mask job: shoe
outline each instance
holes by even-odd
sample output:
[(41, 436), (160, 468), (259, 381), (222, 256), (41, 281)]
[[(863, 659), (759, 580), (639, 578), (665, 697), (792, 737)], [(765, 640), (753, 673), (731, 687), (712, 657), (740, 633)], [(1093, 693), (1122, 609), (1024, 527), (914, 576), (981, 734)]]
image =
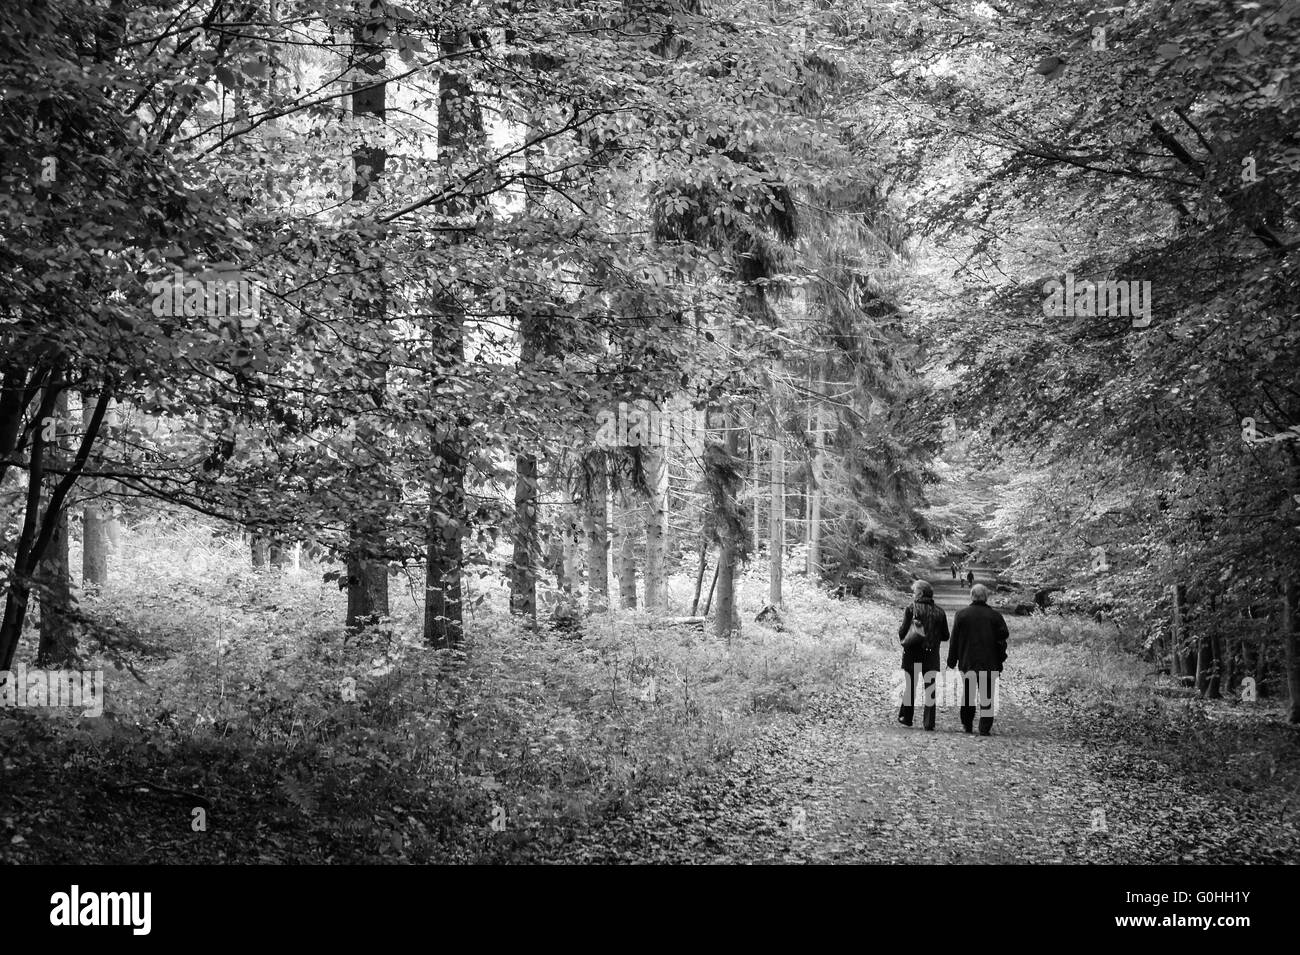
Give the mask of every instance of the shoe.
[(927, 706), (923, 708), (923, 728), (928, 731), (934, 731), (936, 720), (936, 706)]
[(972, 725), (963, 725), (963, 729), (965, 734), (973, 734), (974, 731)]

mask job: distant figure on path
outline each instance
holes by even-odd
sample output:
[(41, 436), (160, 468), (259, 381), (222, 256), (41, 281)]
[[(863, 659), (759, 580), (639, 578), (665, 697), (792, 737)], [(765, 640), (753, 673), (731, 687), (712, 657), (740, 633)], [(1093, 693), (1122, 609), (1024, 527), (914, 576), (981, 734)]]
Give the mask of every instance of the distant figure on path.
[(975, 576), (972, 570), (968, 570), (966, 577), (966, 581), (969, 586), (973, 587), (975, 584)]
[(955, 615), (946, 665), (961, 670), (963, 685), (963, 696), (959, 714), (965, 733), (972, 733), (977, 704), (979, 711), (979, 735), (990, 736), (994, 714), (994, 704), (998, 678), (1007, 656), (1008, 629), (1001, 613), (987, 606), (989, 591), (983, 584), (977, 584), (970, 589), (971, 604)]
[(923, 728), (930, 731), (934, 730), (936, 717), (935, 686), (940, 666), (939, 644), (949, 639), (947, 619), (943, 610), (934, 604), (932, 585), (927, 581), (917, 579), (912, 586), (913, 603), (906, 609), (898, 635), (903, 647), (902, 668), (905, 674), (898, 720), (901, 724), (909, 727), (913, 725), (916, 692), (919, 684), (924, 685)]
[(951, 564), (951, 569), (952, 577), (955, 581), (958, 576), (958, 568), (957, 564), (954, 560)]

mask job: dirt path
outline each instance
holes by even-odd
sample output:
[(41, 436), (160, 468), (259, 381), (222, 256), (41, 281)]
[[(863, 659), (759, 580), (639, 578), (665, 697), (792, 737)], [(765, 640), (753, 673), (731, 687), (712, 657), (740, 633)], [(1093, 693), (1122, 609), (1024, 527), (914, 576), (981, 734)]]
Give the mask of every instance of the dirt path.
[(850, 684), (810, 701), (800, 713), (781, 715), (720, 773), (656, 797), (627, 820), (614, 821), (582, 834), (564, 860), (657, 862), (1168, 863), (1261, 861), (1261, 850), (1275, 861), (1300, 860), (1300, 835), (1293, 819), (1280, 827), (1270, 806), (1254, 806), (1240, 793), (1199, 792), (1148, 754), (1117, 748), (1090, 747), (1081, 737), (1086, 729), (1064, 701), (1017, 673), (1013, 652), (1005, 678), (1009, 691), (989, 739), (962, 733), (954, 701), (940, 707), (937, 731), (901, 727), (894, 720), (896, 654), (883, 641), (862, 648), (861, 666)]

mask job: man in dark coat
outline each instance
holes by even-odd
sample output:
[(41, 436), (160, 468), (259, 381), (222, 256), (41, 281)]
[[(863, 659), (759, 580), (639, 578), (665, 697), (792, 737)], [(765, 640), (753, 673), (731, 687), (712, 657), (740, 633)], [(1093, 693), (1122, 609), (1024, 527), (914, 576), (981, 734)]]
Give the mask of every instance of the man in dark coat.
[(905, 673), (902, 697), (898, 719), (904, 726), (913, 726), (915, 696), (919, 684), (924, 684), (923, 729), (931, 731), (935, 728), (936, 714), (935, 686), (940, 668), (940, 644), (949, 639), (947, 619), (943, 610), (934, 604), (932, 585), (928, 581), (916, 580), (912, 587), (913, 603), (906, 608), (899, 635), (903, 648), (902, 668)]
[(959, 669), (962, 675), (963, 697), (959, 713), (965, 732), (972, 733), (977, 703), (980, 712), (979, 731), (981, 736), (991, 735), (997, 680), (1007, 656), (1008, 629), (1002, 614), (986, 605), (990, 593), (984, 585), (978, 584), (971, 588), (971, 605), (956, 613), (947, 658), (947, 667)]

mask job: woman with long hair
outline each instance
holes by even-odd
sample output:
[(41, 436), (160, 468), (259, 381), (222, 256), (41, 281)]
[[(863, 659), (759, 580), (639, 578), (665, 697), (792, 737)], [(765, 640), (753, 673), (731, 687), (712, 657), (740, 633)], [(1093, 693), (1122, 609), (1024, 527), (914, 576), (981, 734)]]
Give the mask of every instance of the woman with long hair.
[(904, 726), (913, 726), (916, 693), (919, 682), (924, 686), (923, 729), (930, 731), (934, 730), (936, 718), (935, 685), (940, 669), (940, 644), (950, 639), (945, 612), (934, 603), (933, 588), (928, 581), (917, 579), (912, 586), (912, 604), (906, 608), (899, 636), (903, 649), (902, 668), (905, 674), (898, 720)]

